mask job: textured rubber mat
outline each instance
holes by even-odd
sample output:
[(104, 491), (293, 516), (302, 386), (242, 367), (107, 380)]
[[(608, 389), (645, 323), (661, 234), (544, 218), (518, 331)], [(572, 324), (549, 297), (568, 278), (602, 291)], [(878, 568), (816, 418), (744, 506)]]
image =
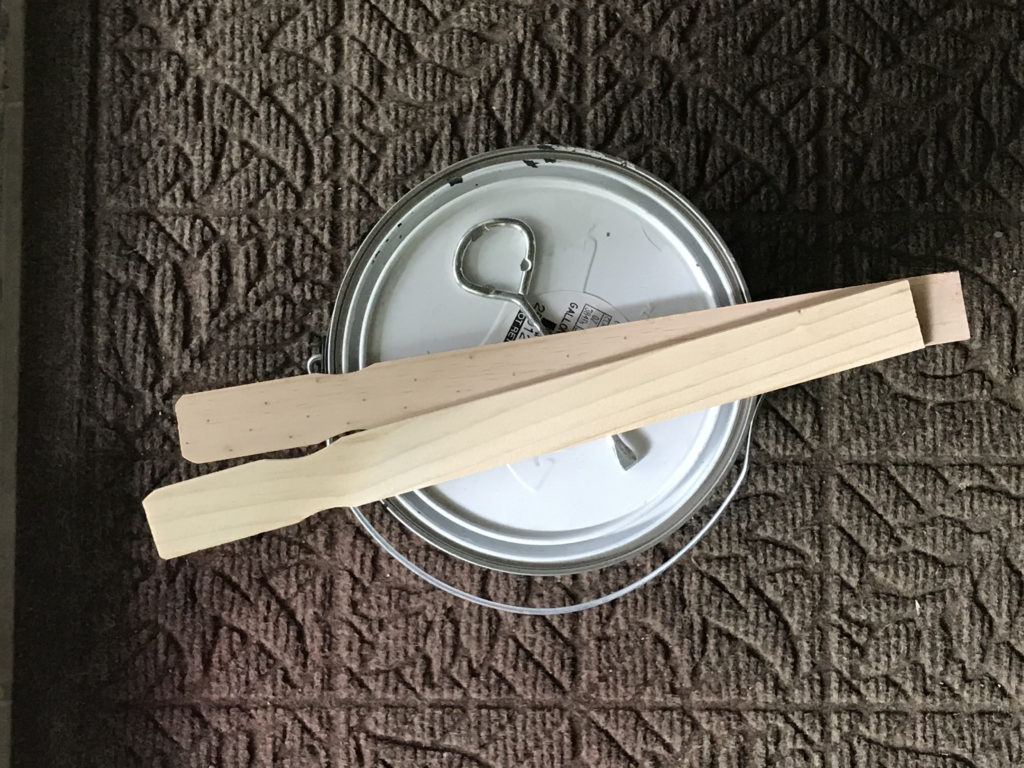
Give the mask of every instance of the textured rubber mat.
[[(1024, 365), (1024, 5), (1018, 2), (824, 0), (509, 2), (438, 0), (51, 0), (28, 8), (26, 230), (16, 621), (15, 766), (828, 766), (1008, 766), (1024, 764)], [(153, 487), (195, 471), (178, 458), (172, 403), (183, 392), (298, 372), (326, 323), (350, 253), (384, 210), (417, 181), (452, 161), (495, 147), (538, 142), (586, 146), (628, 159), (668, 181), (704, 211), (732, 248), (757, 298), (947, 269), (961, 269), (975, 338), (772, 395), (759, 416), (751, 472), (735, 505), (691, 555), (641, 592), (591, 612), (560, 618), (521, 618), (474, 608), (423, 584), (380, 552), (345, 511), (323, 514), (294, 528), (167, 563), (156, 558), (138, 500)], [(539, 602), (589, 596), (659, 561), (679, 539), (612, 573), (532, 586), (442, 558), (388, 527), (421, 561), (448, 578), (494, 597)]]

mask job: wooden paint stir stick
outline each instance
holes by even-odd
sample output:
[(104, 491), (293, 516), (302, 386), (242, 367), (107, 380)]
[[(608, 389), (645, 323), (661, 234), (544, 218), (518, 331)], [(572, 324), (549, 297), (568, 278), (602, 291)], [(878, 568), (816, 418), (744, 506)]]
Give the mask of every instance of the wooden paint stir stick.
[[(371, 428), (600, 363), (752, 319), (826, 298), (853, 295), (867, 286), (859, 286), (668, 316), (547, 337), (388, 361), (346, 374), (315, 374), (244, 385), (186, 395), (177, 400), (176, 408), (182, 456), (193, 462), (209, 462), (316, 444), (348, 432)], [(926, 346), (969, 338), (959, 276), (954, 272), (909, 278)]]

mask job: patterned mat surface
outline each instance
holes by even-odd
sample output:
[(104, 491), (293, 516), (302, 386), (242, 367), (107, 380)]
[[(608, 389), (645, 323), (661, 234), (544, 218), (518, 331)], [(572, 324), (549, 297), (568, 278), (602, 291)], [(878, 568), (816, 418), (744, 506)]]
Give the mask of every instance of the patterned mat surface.
[[(515, 2), (475, 0), (55, 0), (31, 5), (28, 31), (26, 253), (20, 461), (15, 766), (824, 766), (1008, 766), (1024, 764), (1024, 118), (1024, 6), (1020, 2), (809, 0)], [(520, 618), (471, 607), (427, 587), (382, 554), (345, 512), (326, 513), (294, 528), (169, 563), (156, 558), (138, 500), (153, 487), (193, 472), (178, 457), (172, 403), (184, 391), (296, 373), (326, 321), (350, 253), (390, 204), (429, 173), (481, 150), (526, 143), (578, 144), (628, 159), (666, 180), (703, 210), (733, 249), (756, 299), (950, 268), (962, 270), (974, 339), (774, 394), (761, 411), (750, 476), (734, 506), (693, 554), (641, 592), (597, 610), (563, 618)], [(492, 597), (538, 601), (586, 596), (664, 557), (665, 547), (603, 578), (588, 576), (535, 588), (436, 556), (403, 538), (422, 563)]]

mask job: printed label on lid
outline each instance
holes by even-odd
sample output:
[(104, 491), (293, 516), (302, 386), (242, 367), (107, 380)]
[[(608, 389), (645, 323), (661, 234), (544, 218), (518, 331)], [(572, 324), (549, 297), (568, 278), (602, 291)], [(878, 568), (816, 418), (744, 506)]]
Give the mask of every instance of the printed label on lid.
[[(605, 326), (615, 323), (625, 322), (626, 318), (616, 309), (599, 297), (579, 291), (551, 291), (535, 297), (534, 307), (541, 316), (548, 334), (574, 331)], [(520, 310), (508, 326), (501, 325), (487, 337), (484, 343), (494, 343), (500, 341), (512, 341), (535, 337), (540, 334)]]

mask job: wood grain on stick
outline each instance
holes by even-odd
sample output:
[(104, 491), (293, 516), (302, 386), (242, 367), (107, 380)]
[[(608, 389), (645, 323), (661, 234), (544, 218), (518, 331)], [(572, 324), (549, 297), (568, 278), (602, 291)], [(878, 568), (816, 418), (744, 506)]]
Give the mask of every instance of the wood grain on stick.
[(918, 349), (925, 346), (909, 284), (901, 282), (829, 296), (778, 310), (580, 370), (422, 414), (343, 437), (315, 454), (295, 459), (261, 460), (155, 490), (143, 502), (159, 553), (168, 558), (293, 524), (323, 509), (359, 505), (690, 412), (763, 393)]
[[(851, 295), (882, 283), (768, 300), (502, 344), (498, 344), (379, 363), (349, 374), (306, 375), (185, 395), (176, 404), (182, 455), (193, 462), (206, 462), (315, 444), (356, 429), (367, 429), (471, 399), (531, 383), (635, 352), (828, 298)], [(936, 344), (969, 338), (958, 272), (909, 278), (925, 344)]]

